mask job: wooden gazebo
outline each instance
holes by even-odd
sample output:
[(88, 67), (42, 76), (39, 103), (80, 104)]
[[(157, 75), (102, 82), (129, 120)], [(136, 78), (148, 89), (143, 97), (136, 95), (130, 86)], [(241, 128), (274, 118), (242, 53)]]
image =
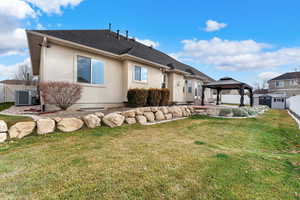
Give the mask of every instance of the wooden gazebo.
[(241, 97), (240, 100), (240, 106), (244, 106), (244, 99), (245, 89), (249, 90), (250, 96), (250, 105), (253, 106), (253, 88), (247, 84), (233, 79), (233, 78), (228, 77), (224, 77), (217, 81), (208, 83), (208, 84), (203, 85), (202, 94), (202, 105), (204, 105), (205, 91), (206, 88), (215, 89), (217, 90), (217, 103), (215, 104), (219, 105), (220, 103), (220, 92), (223, 90), (232, 90), (234, 89), (239, 90), (239, 93)]

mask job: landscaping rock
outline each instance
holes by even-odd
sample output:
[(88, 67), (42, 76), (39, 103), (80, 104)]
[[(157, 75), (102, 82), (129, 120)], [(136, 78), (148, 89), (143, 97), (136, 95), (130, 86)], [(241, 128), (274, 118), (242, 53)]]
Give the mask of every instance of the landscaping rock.
[(2, 143), (6, 141), (7, 137), (7, 133), (3, 132), (5, 133), (0, 133), (0, 143)]
[(159, 109), (165, 114), (167, 114), (169, 111), (167, 107), (164, 106)]
[(187, 111), (184, 110), (182, 113), (183, 118), (184, 117), (188, 117), (189, 116)]
[(147, 119), (149, 122), (154, 122), (155, 121), (155, 117), (153, 113), (154, 112), (145, 112), (144, 115)]
[(96, 112), (94, 113), (98, 118), (102, 119), (105, 115), (101, 112)]
[(2, 120), (0, 120), (0, 133), (5, 132), (9, 131), (8, 130), (6, 122)]
[(84, 124), (82, 120), (77, 118), (64, 118), (62, 119), (58, 122), (57, 127), (60, 131), (65, 132), (70, 132), (75, 131), (80, 129), (83, 125)]
[(172, 114), (170, 113), (166, 114), (165, 115), (165, 119), (168, 120), (172, 119)]
[(143, 115), (144, 111), (144, 109), (142, 108), (137, 108), (135, 111), (136, 115)]
[(14, 125), (10, 127), (9, 132), (9, 137), (12, 138), (22, 138), (32, 133), (36, 125), (36, 123), (34, 122), (19, 122)]
[(155, 114), (155, 119), (158, 121), (164, 120), (165, 118), (165, 117), (162, 111), (158, 110)]
[(124, 116), (130, 118), (134, 118), (135, 116), (135, 110), (128, 110), (130, 111), (126, 111), (121, 114)]
[(151, 107), (144, 107), (143, 110), (145, 112), (151, 112)]
[(37, 122), (37, 134), (45, 134), (49, 133), (54, 132), (55, 128), (55, 121), (49, 118), (47, 119), (38, 119)]
[(173, 115), (173, 117), (182, 117), (182, 112), (181, 108), (174, 106), (172, 107), (170, 107), (170, 111)]
[(60, 117), (54, 117), (52, 118), (55, 122), (59, 123), (58, 122), (62, 120), (62, 118)]
[(83, 120), (88, 128), (95, 128), (99, 126), (101, 126), (101, 119), (97, 116), (94, 114), (90, 114), (85, 116), (84, 115)]
[(132, 125), (130, 124), (135, 124), (136, 123), (136, 119), (134, 118), (127, 118), (125, 119), (126, 123)]
[(125, 119), (125, 117), (117, 113), (111, 113), (103, 117), (103, 119), (102, 119), (105, 124), (110, 127), (114, 127), (121, 126), (123, 123)]
[(136, 118), (137, 122), (143, 125), (147, 123), (147, 120), (145, 116), (141, 115), (137, 115)]
[(154, 112), (156, 112), (160, 109), (157, 107), (151, 107), (151, 111)]

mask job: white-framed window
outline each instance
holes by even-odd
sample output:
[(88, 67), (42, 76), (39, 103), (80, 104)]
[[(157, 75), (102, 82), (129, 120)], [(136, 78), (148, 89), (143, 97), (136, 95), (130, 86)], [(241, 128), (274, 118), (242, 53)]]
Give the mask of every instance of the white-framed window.
[(297, 81), (293, 79), (289, 81), (289, 85), (292, 86), (296, 85), (297, 83)]
[(101, 85), (104, 84), (104, 63), (98, 60), (87, 57), (77, 55), (77, 82), (81, 83), (85, 83)]
[(148, 78), (148, 72), (147, 68), (139, 66), (134, 66), (134, 81), (147, 82)]
[(277, 88), (282, 87), (284, 87), (284, 81), (276, 81), (276, 86)]
[(188, 93), (192, 93), (192, 80), (189, 80), (187, 81)]

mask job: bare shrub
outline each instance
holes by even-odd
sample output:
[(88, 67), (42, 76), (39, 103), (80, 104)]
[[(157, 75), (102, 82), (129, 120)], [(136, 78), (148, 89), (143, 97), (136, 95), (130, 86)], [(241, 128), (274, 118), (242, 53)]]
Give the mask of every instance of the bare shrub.
[(65, 110), (71, 106), (75, 103), (81, 98), (82, 88), (79, 84), (66, 82), (59, 82), (51, 81), (49, 82), (40, 82), (39, 87), (41, 92), (41, 96), (42, 96), (46, 104), (53, 104), (64, 110)]

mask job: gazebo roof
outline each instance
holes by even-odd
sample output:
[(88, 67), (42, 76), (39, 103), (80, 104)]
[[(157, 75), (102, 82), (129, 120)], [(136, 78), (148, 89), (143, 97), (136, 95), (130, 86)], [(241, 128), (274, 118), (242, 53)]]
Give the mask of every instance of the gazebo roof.
[(238, 81), (232, 78), (228, 77), (224, 77), (219, 80), (214, 82), (210, 82), (210, 83), (204, 85), (205, 87), (215, 89), (238, 89), (242, 88), (247, 89), (252, 89), (252, 87), (245, 83), (241, 82)]

